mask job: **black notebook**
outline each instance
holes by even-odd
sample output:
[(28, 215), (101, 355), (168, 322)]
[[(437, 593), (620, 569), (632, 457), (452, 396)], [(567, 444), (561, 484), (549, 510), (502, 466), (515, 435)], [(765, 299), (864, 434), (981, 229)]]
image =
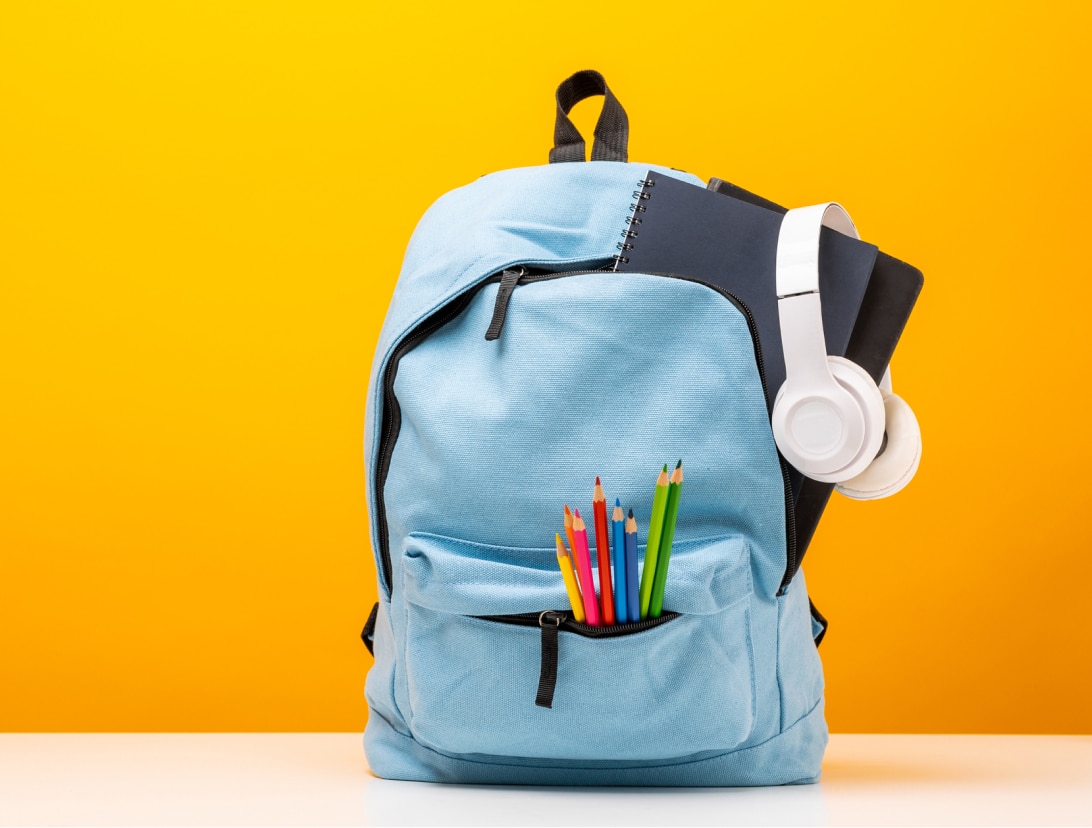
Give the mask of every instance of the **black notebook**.
[[(888, 366), (923, 285), (923, 273), (912, 266), (881, 251), (877, 257), (846, 351), (845, 356), (865, 369), (878, 384)], [(796, 533), (798, 556), (802, 556), (810, 543), (834, 486), (801, 477), (794, 478)], [(708, 185), (708, 190), (782, 214), (788, 212), (786, 208), (723, 180), (712, 178)]]
[[(865, 369), (878, 384), (888, 366), (923, 285), (923, 276), (920, 270), (881, 251), (877, 255), (847, 348), (844, 355)], [(708, 190), (782, 214), (788, 212), (786, 208), (721, 179), (711, 178), (708, 185)]]
[[(777, 212), (651, 171), (636, 201), (637, 210), (625, 248), (617, 259), (617, 271), (675, 273), (699, 279), (733, 294), (748, 307), (755, 319), (767, 383), (767, 404), (769, 411), (786, 375), (780, 332), (775, 281), (775, 259), (781, 216)], [(876, 260), (877, 248), (823, 227), (821, 237), (819, 275), (824, 330), (828, 354), (844, 356)]]
[[(650, 171), (635, 203), (645, 209), (632, 215), (641, 222), (630, 226), (635, 235), (628, 238), (615, 268), (632, 272), (673, 272), (701, 279), (737, 295), (755, 315), (767, 381), (767, 402), (769, 409), (785, 377), (776, 297), (775, 268), (777, 237), (785, 208), (720, 179), (711, 179), (708, 190)], [(819, 260), (824, 331), (828, 354), (846, 356), (861, 365), (878, 382), (883, 375), (922, 286), (921, 271), (878, 251), (876, 247), (823, 227)], [(805, 553), (834, 486), (809, 479), (792, 468), (790, 478), (794, 495), (798, 559)]]

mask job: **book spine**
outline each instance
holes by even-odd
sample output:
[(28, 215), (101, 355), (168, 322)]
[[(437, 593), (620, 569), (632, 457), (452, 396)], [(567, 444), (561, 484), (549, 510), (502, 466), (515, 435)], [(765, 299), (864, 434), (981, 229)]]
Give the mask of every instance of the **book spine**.
[(639, 233), (639, 227), (642, 222), (642, 214), (647, 211), (648, 203), (652, 196), (651, 191), (655, 184), (655, 180), (650, 176), (639, 181), (642, 189), (633, 191), (632, 195), (635, 200), (629, 209), (630, 213), (625, 219), (626, 228), (622, 231), (623, 240), (616, 245), (620, 252), (613, 257), (614, 261), (613, 270), (618, 271), (620, 267), (629, 263), (628, 253), (634, 249), (635, 241)]

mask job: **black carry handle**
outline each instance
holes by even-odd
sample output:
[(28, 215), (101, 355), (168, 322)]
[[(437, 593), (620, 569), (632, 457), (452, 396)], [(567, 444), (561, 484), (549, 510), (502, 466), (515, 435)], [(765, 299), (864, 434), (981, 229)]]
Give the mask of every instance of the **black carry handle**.
[(603, 108), (595, 128), (591, 161), (628, 161), (628, 116), (622, 106), (610, 91), (603, 76), (594, 70), (584, 70), (574, 74), (559, 85), (556, 95), (557, 107), (554, 137), (554, 145), (549, 154), (549, 163), (585, 161), (585, 140), (567, 116), (578, 102), (595, 95), (604, 95)]

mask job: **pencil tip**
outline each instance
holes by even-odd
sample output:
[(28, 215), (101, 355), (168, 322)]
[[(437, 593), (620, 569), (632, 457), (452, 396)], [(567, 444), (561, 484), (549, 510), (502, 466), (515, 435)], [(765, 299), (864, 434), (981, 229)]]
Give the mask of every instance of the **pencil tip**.
[(601, 485), (600, 478), (598, 475), (595, 480), (595, 484), (598, 486), (599, 485)]
[(580, 514), (579, 509), (576, 509), (575, 512), (575, 516), (576, 518), (580, 518)]
[(663, 466), (662, 471), (662, 472), (666, 472), (668, 467), (667, 466), (666, 462)]
[(616, 507), (620, 507), (620, 498), (616, 497)]
[(680, 458), (675, 468), (677, 469), (682, 467), (682, 462), (681, 458)]
[(634, 517), (633, 510), (631, 507), (628, 512), (628, 516), (629, 518), (633, 518)]
[(565, 504), (564, 507), (564, 511), (566, 515), (571, 514), (571, 512), (567, 504)]

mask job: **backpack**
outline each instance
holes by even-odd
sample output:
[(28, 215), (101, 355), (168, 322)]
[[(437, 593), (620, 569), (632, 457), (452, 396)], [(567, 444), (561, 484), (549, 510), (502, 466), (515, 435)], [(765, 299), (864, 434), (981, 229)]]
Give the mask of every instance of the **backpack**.
[[(702, 180), (681, 171), (627, 161), (628, 120), (598, 72), (580, 72), (561, 84), (551, 164), (496, 172), (444, 195), (427, 210), (412, 236), (376, 351), (368, 392), (365, 449), (370, 519), (380, 595), (362, 636), (375, 657), (365, 685), (370, 712), (363, 741), (372, 772), (390, 779), (499, 784), (739, 786), (816, 782), (827, 738), (818, 647), (826, 625), (810, 603), (795, 549), (788, 471), (772, 435), (760, 350), (749, 311), (733, 296), (682, 275), (614, 272), (639, 187), (649, 169), (704, 187)], [(563, 503), (589, 509), (593, 482), (599, 476), (610, 501), (628, 505), (642, 528), (649, 526), (656, 473), (684, 457), (687, 476), (672, 547), (662, 616), (597, 628), (574, 620), (553, 541), (561, 528)], [(592, 95), (605, 96), (590, 162), (584, 160), (584, 141), (566, 116), (574, 104)]]

